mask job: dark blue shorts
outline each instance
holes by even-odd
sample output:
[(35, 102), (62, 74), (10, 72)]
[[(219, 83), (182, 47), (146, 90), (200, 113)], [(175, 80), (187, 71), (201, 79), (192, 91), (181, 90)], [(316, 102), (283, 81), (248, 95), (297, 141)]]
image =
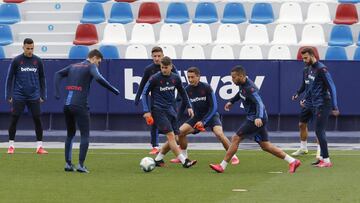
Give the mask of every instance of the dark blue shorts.
[(40, 116), (41, 112), (40, 104), (40, 100), (13, 100), (11, 108), (11, 111), (12, 115), (19, 116), (23, 113), (25, 106), (27, 106), (28, 110), (31, 112), (32, 116)]
[(248, 120), (245, 121), (240, 127), (236, 133), (239, 136), (243, 138), (251, 139), (255, 139), (253, 140), (258, 143), (265, 141), (269, 141), (268, 137), (268, 133), (266, 127), (266, 121), (263, 120), (263, 126), (259, 128), (260, 127), (255, 126), (254, 121)]
[(174, 115), (170, 113), (163, 110), (152, 110), (151, 112), (156, 126), (161, 133), (166, 134), (170, 132), (174, 132), (175, 136), (179, 134), (179, 127), (178, 127), (176, 115)]
[(308, 123), (312, 120), (313, 116), (313, 112), (312, 109), (304, 107), (304, 108), (301, 109), (301, 112), (299, 117), (299, 121), (302, 123)]
[[(211, 130), (216, 126), (222, 126), (222, 125), (219, 114), (217, 113), (206, 123), (204, 127), (206, 128), (210, 128)], [(201, 118), (194, 116), (194, 117), (189, 119), (184, 123), (186, 123), (193, 127), (198, 121), (202, 121), (202, 118)], [(196, 134), (200, 132), (199, 130), (195, 129), (193, 130), (195, 130), (193, 134)]]

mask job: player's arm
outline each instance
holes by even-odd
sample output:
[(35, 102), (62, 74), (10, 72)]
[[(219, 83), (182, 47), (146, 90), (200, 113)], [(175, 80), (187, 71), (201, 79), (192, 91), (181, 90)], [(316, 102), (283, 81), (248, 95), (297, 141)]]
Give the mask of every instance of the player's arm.
[(115, 94), (115, 95), (119, 95), (119, 90), (113, 86), (99, 73), (98, 68), (94, 65), (92, 65), (90, 69), (90, 72), (91, 74), (98, 83)]
[(17, 63), (14, 59), (9, 66), (7, 75), (6, 80), (5, 97), (5, 98), (7, 101), (12, 102), (12, 93), (13, 89), (14, 77), (17, 66)]
[(55, 95), (54, 95), (56, 99), (60, 99), (60, 83), (62, 79), (68, 76), (69, 70), (71, 66), (68, 66), (56, 72), (54, 76), (54, 91)]
[(144, 113), (148, 113), (150, 112), (149, 103), (149, 94), (153, 87), (155, 82), (153, 77), (148, 81), (147, 82), (144, 87), (143, 91), (141, 95), (142, 96), (142, 100), (140, 101), (142, 101), (143, 109)]
[(46, 100), (47, 98), (47, 88), (45, 75), (44, 71), (44, 67), (43, 63), (41, 59), (39, 59), (38, 68), (39, 68), (39, 72), (40, 88), (40, 97), (42, 101)]
[(187, 94), (182, 84), (181, 78), (177, 75), (176, 76), (177, 80), (176, 84), (176, 88), (178, 91), (178, 92), (182, 99), (182, 102), (187, 110), (190, 117), (193, 117), (194, 115), (194, 113), (192, 109), (192, 106), (189, 99)]
[(184, 112), (186, 108), (186, 105), (183, 101), (182, 103), (182, 99), (178, 93), (176, 100), (176, 103), (179, 104), (180, 104), (177, 110), (177, 114), (178, 112), (177, 117), (178, 119), (182, 118)]
[(240, 92), (236, 93), (236, 95), (232, 98), (225, 104), (224, 109), (226, 111), (230, 111), (231, 106), (236, 102), (240, 100), (240, 96), (239, 93)]
[(144, 74), (142, 78), (138, 89), (136, 93), (135, 102), (134, 100), (135, 105), (139, 105), (138, 104), (140, 100), (141, 95), (144, 89), (144, 87), (148, 81), (150, 76), (150, 71), (149, 73), (148, 69), (145, 69)]
[[(337, 94), (336, 87), (331, 76), (331, 75), (326, 68), (322, 68), (320, 71), (321, 78), (322, 78), (325, 84), (325, 85), (329, 91), (331, 95), (331, 99), (333, 108), (333, 110), (338, 111), (337, 99)], [(338, 112), (337, 113), (334, 114), (338, 114)]]
[(203, 119), (203, 123), (205, 126), (207, 122), (214, 116), (217, 111), (217, 100), (214, 92), (210, 86), (208, 89), (207, 97), (207, 101), (208, 99), (210, 105), (207, 113), (204, 117)]
[(305, 72), (303, 75), (302, 83), (300, 87), (292, 97), (292, 101), (293, 100), (299, 99), (298, 98), (305, 90), (305, 85), (306, 87), (305, 80), (305, 74), (304, 76)]

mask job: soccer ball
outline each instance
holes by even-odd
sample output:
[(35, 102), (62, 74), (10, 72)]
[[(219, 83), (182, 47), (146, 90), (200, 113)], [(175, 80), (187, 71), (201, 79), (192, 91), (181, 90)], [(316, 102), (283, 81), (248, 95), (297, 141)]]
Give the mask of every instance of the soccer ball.
[(145, 172), (149, 172), (155, 169), (155, 162), (153, 158), (149, 157), (144, 157), (140, 162), (140, 168)]

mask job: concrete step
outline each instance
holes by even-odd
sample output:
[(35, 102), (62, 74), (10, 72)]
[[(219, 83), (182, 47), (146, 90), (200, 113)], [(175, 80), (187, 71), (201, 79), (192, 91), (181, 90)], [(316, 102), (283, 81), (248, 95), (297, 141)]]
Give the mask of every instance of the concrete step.
[(28, 21), (45, 21), (43, 20), (50, 21), (79, 21), (79, 23), (82, 16), (82, 11), (78, 11), (74, 10), (72, 11), (26, 11), (23, 16), (23, 20)]
[(26, 38), (31, 38), (36, 42), (40, 42), (38, 41), (45, 42), (72, 42), (75, 38), (75, 32), (61, 32), (43, 33), (45, 32), (34, 33), (22, 32), (17, 35), (17, 37), (16, 41), (21, 42)]

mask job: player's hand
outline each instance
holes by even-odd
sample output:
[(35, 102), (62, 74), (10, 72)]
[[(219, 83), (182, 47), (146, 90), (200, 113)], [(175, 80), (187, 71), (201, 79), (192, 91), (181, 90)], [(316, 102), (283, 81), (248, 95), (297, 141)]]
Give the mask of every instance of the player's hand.
[(147, 125), (153, 125), (154, 124), (154, 120), (151, 113), (149, 112), (146, 113), (142, 116), (145, 118)]
[(292, 96), (292, 100), (294, 101), (298, 99), (299, 95), (297, 93)]
[(263, 126), (263, 123), (261, 119), (259, 118), (257, 118), (257, 120), (256, 118), (254, 122), (255, 126), (259, 127)]
[(205, 130), (204, 125), (202, 121), (198, 121), (193, 127), (198, 130), (202, 132), (206, 131), (206, 128)]
[(40, 103), (43, 103), (45, 101), (41, 98), (39, 99)]
[(192, 119), (194, 117), (194, 113), (192, 108), (188, 108), (188, 114)]
[(303, 109), (305, 106), (305, 100), (300, 100), (300, 105)]
[(334, 109), (333, 111), (332, 109), (332, 114), (335, 116), (339, 116), (340, 113), (338, 109)]
[(226, 111), (230, 111), (230, 109), (232, 105), (232, 103), (231, 102), (227, 102), (224, 107), (225, 112)]
[(12, 103), (13, 101), (12, 97), (11, 99), (10, 97), (8, 100), (9, 103)]

